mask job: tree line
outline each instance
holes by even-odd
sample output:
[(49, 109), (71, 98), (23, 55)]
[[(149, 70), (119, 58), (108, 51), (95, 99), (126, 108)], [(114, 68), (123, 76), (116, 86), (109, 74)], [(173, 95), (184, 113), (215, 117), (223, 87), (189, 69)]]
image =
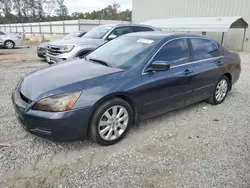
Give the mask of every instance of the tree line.
[(64, 3), (64, 0), (0, 0), (0, 24), (19, 23), (39, 22), (50, 21), (68, 20), (83, 19), (93, 19), (114, 20), (131, 21), (132, 14), (132, 10), (118, 11), (121, 7), (119, 3), (114, 3), (100, 10), (89, 12), (75, 12), (70, 15), (67, 7)]

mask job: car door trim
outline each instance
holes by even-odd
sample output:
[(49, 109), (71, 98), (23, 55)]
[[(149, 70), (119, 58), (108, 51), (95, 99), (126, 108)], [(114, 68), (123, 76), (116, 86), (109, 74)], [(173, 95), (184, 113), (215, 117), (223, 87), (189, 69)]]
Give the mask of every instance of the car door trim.
[(225, 57), (223, 56), (217, 56), (219, 57), (215, 57), (201, 60), (191, 62), (187, 63), (174, 66), (170, 67), (172, 68), (176, 68), (187, 65), (194, 64), (207, 61), (210, 60), (214, 60), (219, 59)]
[[(180, 38), (176, 38), (169, 40), (162, 45), (156, 52), (145, 66), (142, 71), (142, 75), (148, 74), (148, 72), (146, 72), (146, 68), (147, 68), (149, 64), (151, 64), (154, 58), (163, 47), (170, 42), (175, 40), (184, 39), (203, 39), (208, 40), (213, 43), (218, 50), (219, 50), (220, 54), (221, 54), (221, 53), (220, 49), (216, 46), (215, 42), (209, 39), (201, 37), (178, 37)], [(225, 56), (217, 56), (219, 57), (215, 57), (201, 60), (195, 61), (190, 62), (174, 66), (170, 67), (172, 68), (175, 68), (187, 65), (203, 62), (204, 61), (211, 60), (224, 57)]]

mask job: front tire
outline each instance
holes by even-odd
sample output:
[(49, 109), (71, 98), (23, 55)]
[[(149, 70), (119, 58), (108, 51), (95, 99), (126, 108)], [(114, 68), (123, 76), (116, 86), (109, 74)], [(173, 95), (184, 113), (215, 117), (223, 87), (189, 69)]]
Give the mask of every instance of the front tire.
[(13, 41), (9, 40), (8, 40), (4, 43), (4, 47), (7, 49), (13, 49), (15, 47), (15, 43)]
[(101, 145), (111, 145), (116, 143), (122, 139), (126, 134), (132, 124), (133, 114), (131, 106), (125, 101), (119, 98), (115, 98), (105, 102), (97, 108), (92, 117), (92, 119), (90, 125), (90, 137), (96, 142)]
[(214, 89), (210, 97), (207, 102), (211, 104), (216, 105), (220, 104), (224, 101), (227, 96), (228, 92), (229, 92), (230, 84), (229, 80), (227, 76), (222, 76), (219, 80), (214, 88)]

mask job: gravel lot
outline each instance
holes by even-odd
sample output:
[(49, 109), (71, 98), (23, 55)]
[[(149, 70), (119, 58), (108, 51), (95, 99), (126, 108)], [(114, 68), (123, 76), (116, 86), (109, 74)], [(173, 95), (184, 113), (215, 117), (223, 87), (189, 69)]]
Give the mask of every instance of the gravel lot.
[(115, 187), (139, 187), (148, 188), (168, 187), (221, 188), (250, 188), (250, 182), (250, 85), (250, 54), (242, 53), (242, 74), (240, 80), (233, 88), (225, 102), (218, 106), (212, 106), (203, 102), (145, 121), (131, 129), (126, 138), (116, 145), (105, 147), (100, 146), (87, 140), (83, 141), (56, 143), (36, 137), (25, 132), (16, 120), (10, 97), (13, 89), (21, 77), (34, 70), (47, 66), (45, 62), (39, 62), (34, 55), (35, 48), (21, 49), (11, 52), (1, 49), (0, 56), (0, 143), (6, 143), (10, 146), (0, 148), (0, 187), (89, 187), (93, 188), (98, 187), (106, 188)]

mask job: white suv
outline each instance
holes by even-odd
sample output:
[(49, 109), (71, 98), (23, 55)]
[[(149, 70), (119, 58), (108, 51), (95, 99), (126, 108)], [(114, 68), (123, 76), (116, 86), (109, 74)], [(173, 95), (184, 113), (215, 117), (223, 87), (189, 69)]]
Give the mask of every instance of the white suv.
[(16, 34), (9, 33), (5, 31), (0, 31), (0, 46), (4, 46), (3, 47), (8, 49), (12, 49), (16, 46), (21, 46), (23, 43), (22, 37)]

